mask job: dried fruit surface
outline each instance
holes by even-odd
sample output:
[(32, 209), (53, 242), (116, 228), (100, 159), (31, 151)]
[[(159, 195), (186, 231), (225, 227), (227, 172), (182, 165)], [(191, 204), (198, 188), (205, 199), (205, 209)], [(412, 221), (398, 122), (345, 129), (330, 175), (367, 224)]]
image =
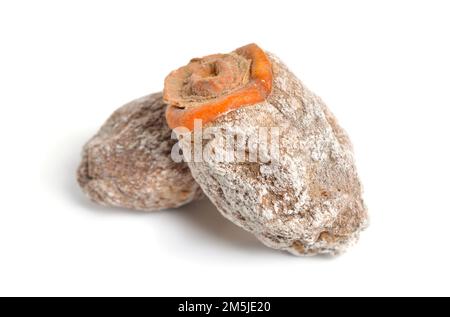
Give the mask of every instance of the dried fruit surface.
[[(311, 92), (287, 68), (276, 56), (269, 54), (273, 71), (273, 86), (270, 94), (265, 101), (229, 112), (210, 122), (203, 128), (216, 127), (219, 132), (214, 138), (203, 141), (203, 148), (209, 151), (210, 161), (192, 162), (188, 163), (193, 175), (206, 194), (226, 218), (254, 234), (267, 246), (288, 251), (298, 255), (312, 255), (320, 253), (336, 254), (344, 250), (358, 239), (360, 231), (368, 225), (368, 215), (363, 202), (361, 188), (354, 162), (351, 144), (348, 137), (321, 99)], [(216, 156), (219, 151), (227, 152), (231, 149), (222, 148), (228, 133), (246, 136), (257, 135), (260, 127), (279, 127), (280, 153), (278, 159), (239, 162), (214, 161), (214, 157), (223, 157), (226, 153)], [(188, 145), (181, 139), (181, 145), (187, 154)], [(235, 143), (234, 151), (239, 151)]]
[(166, 123), (164, 115), (166, 106), (163, 102), (161, 93), (156, 93), (133, 101), (116, 110), (98, 132), (84, 147), (82, 161), (78, 170), (78, 181), (84, 192), (95, 202), (105, 205), (122, 207), (148, 211), (177, 207), (187, 203), (202, 196), (201, 190), (192, 177), (188, 167), (185, 163), (175, 163), (170, 156), (172, 147), (176, 140), (171, 140), (171, 131)]

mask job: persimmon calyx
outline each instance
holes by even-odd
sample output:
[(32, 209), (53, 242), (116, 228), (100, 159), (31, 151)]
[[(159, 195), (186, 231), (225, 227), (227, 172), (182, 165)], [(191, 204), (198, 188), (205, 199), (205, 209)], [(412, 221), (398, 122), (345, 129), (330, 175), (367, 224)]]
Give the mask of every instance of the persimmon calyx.
[(169, 126), (173, 129), (181, 126), (193, 130), (194, 119), (200, 119), (205, 124), (232, 110), (248, 105), (264, 101), (272, 90), (272, 67), (269, 59), (263, 50), (255, 44), (249, 44), (228, 54), (216, 54), (192, 59), (190, 63), (170, 73), (165, 80), (163, 96), (164, 100), (168, 105), (166, 113), (166, 118)]

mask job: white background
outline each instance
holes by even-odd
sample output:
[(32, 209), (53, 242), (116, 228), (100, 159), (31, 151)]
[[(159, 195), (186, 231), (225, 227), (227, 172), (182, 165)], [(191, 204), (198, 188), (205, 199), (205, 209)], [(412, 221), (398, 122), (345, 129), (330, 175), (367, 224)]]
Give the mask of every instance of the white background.
[[(450, 9), (448, 1), (260, 1), (128, 1), (2, 1), (0, 5), (0, 142), (0, 295), (244, 295), (248, 296), (353, 295), (450, 295), (449, 211), (450, 29)], [(252, 41), (281, 57), (306, 85), (322, 97), (351, 136), (371, 218), (371, 226), (362, 234), (360, 243), (338, 258), (299, 258), (264, 247), (252, 236), (227, 221), (207, 202), (195, 203), (179, 210), (145, 213), (99, 207), (89, 202), (80, 191), (74, 179), (82, 145), (117, 107), (140, 96), (160, 90), (168, 72), (188, 62), (190, 58), (218, 52), (227, 52)]]

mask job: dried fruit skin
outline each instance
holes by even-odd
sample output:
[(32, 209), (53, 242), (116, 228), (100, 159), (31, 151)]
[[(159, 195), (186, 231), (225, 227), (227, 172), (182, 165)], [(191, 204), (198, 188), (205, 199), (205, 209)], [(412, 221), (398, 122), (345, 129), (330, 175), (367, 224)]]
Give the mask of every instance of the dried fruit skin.
[[(270, 94), (262, 101), (236, 109), (217, 116), (204, 125), (203, 130), (214, 126), (219, 133), (213, 138), (203, 141), (203, 149), (207, 149), (210, 161), (188, 161), (193, 176), (224, 217), (253, 234), (269, 247), (285, 250), (297, 255), (311, 255), (323, 253), (335, 254), (344, 250), (358, 239), (360, 231), (368, 225), (368, 215), (362, 197), (362, 192), (353, 158), (352, 147), (347, 135), (322, 100), (305, 87), (276, 56), (267, 53), (272, 68), (273, 80)], [(231, 149), (221, 146), (229, 133), (246, 136), (257, 135), (260, 127), (275, 127), (279, 129), (279, 140), (280, 156), (268, 162), (263, 161), (225, 162), (215, 159), (217, 153), (222, 151), (222, 158)], [(184, 137), (179, 141), (184, 153), (188, 153), (190, 146)], [(275, 138), (275, 134), (269, 134), (270, 139)], [(233, 150), (239, 151), (235, 143)]]
[(164, 116), (166, 105), (162, 102), (162, 93), (156, 93), (133, 101), (116, 110), (105, 123), (100, 130), (83, 148), (83, 158), (78, 170), (78, 183), (90, 199), (99, 204), (148, 211), (178, 207), (202, 196), (201, 190), (192, 177), (188, 167), (185, 163), (175, 163), (170, 156), (172, 147), (176, 140), (171, 140), (171, 132), (166, 123)]

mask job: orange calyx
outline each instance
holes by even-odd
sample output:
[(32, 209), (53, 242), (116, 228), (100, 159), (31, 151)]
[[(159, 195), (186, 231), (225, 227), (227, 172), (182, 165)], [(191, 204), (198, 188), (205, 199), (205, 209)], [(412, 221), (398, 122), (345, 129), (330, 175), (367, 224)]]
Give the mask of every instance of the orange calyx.
[(183, 126), (193, 131), (194, 119), (200, 119), (205, 124), (232, 110), (264, 101), (272, 90), (272, 67), (269, 59), (263, 50), (255, 44), (249, 44), (236, 50), (229, 54), (217, 54), (191, 60), (189, 64), (172, 72), (166, 77), (163, 96), (165, 101), (169, 105), (166, 112), (166, 118), (170, 129)]

